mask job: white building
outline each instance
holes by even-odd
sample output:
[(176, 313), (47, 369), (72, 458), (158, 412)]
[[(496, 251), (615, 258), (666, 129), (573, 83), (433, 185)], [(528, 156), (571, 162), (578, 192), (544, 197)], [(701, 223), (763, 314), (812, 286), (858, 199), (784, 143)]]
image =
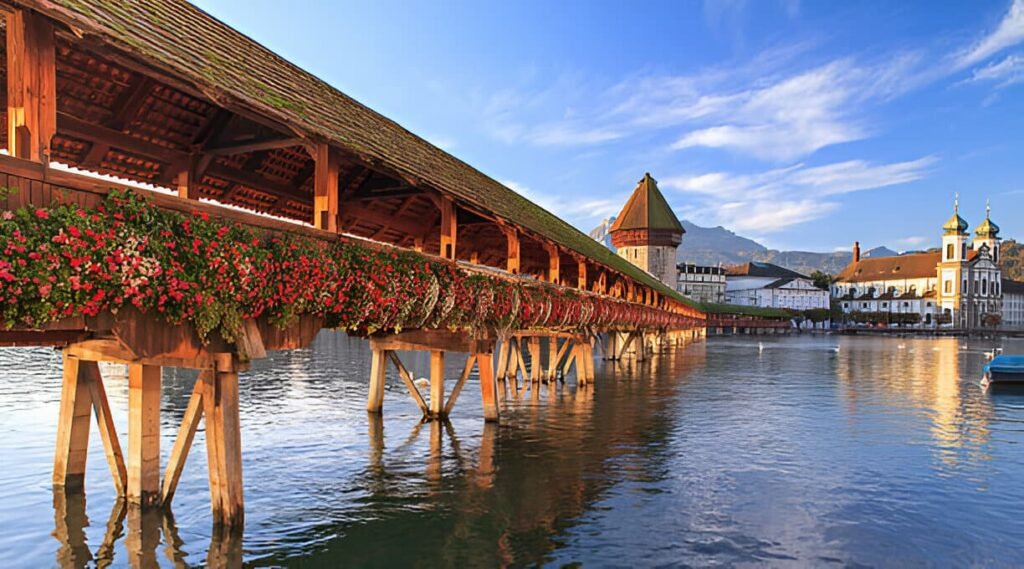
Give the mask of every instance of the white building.
[(859, 242), (854, 244), (853, 261), (836, 277), (831, 293), (845, 313), (887, 313), (892, 321), (899, 321), (891, 315), (914, 314), (923, 326), (939, 324), (968, 330), (998, 325), (1001, 318), (1003, 299), (999, 252), (1000, 242), (998, 226), (990, 219), (989, 211), (970, 244), (967, 221), (958, 216), (958, 200), (954, 205), (954, 214), (943, 226), (942, 246), (938, 251), (879, 258), (860, 258)]
[(829, 292), (815, 286), (811, 279), (794, 271), (770, 263), (752, 262), (741, 265), (730, 267), (726, 270), (726, 302), (730, 304), (787, 309), (798, 311), (829, 308)]
[(1002, 293), (1003, 297), (1002, 308), (1002, 325), (1006, 328), (1016, 330), (1024, 330), (1024, 282), (1004, 279), (1002, 282)]
[(725, 271), (722, 267), (704, 266), (688, 263), (681, 263), (677, 265), (678, 271), (678, 283), (676, 288), (678, 292), (698, 302), (725, 303), (726, 280)]

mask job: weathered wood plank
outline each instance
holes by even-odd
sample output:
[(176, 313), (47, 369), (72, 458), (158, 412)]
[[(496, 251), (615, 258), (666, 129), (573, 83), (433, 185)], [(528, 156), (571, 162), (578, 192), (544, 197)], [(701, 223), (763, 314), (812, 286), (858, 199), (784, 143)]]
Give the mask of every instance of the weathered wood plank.
[(453, 389), (447, 402), (444, 407), (443, 414), (445, 416), (449, 415), (454, 406), (455, 403), (462, 390), (465, 383), (470, 375), (474, 365), (477, 361), (477, 357), (475, 354), (471, 354), (467, 359), (464, 369), (459, 379)]
[(137, 364), (131, 364), (129, 368), (129, 437), (127, 462), (128, 480), (127, 496), (129, 501), (146, 505), (158, 505), (160, 498), (160, 428), (161, 368), (156, 366)]
[(203, 395), (205, 391), (205, 385), (209, 381), (208, 376), (214, 372), (210, 370), (203, 370), (197, 378), (172, 449), (165, 472), (162, 487), (162, 503), (169, 504), (173, 497), (193, 442), (198, 426), (203, 414)]
[(495, 422), (499, 420), (498, 390), (496, 379), (492, 372), (493, 367), (492, 354), (483, 353), (476, 355), (480, 384), (484, 420), (490, 422)]
[(371, 348), (371, 366), (370, 383), (367, 404), (367, 411), (371, 413), (382, 413), (386, 373), (386, 355), (388, 350), (377, 348)]
[(86, 378), (80, 372), (80, 363), (78, 359), (65, 354), (63, 365), (63, 383), (60, 408), (58, 418), (57, 437), (53, 476), (53, 484), (68, 489), (79, 489), (83, 486), (87, 455), (91, 410), (91, 395)]
[(432, 416), (437, 417), (443, 413), (444, 397), (444, 367), (445, 351), (435, 350), (430, 352), (430, 392), (429, 409)]
[(102, 376), (96, 361), (80, 361), (79, 373), (86, 376), (89, 386), (93, 408), (99, 431), (115, 487), (119, 496), (125, 496), (127, 489), (127, 470), (122, 450), (110, 409)]

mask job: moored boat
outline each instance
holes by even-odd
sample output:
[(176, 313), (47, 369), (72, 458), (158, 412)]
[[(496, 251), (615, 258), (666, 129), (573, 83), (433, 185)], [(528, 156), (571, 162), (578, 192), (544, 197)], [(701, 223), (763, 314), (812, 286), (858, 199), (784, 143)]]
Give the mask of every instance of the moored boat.
[(998, 355), (984, 366), (985, 379), (990, 383), (1024, 383), (1024, 356), (1016, 355)]

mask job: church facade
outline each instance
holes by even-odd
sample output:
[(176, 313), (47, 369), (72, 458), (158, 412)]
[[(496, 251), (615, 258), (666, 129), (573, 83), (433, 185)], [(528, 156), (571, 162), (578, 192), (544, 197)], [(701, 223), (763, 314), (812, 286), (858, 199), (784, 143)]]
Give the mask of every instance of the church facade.
[(1000, 327), (1002, 323), (1003, 280), (1001, 275), (999, 227), (992, 221), (988, 207), (985, 219), (978, 227), (972, 240), (968, 224), (959, 214), (957, 199), (953, 215), (942, 227), (941, 247), (938, 251), (877, 258), (860, 258), (859, 243), (854, 245), (852, 262), (836, 278), (832, 288), (832, 296), (847, 315), (867, 314), (886, 315), (889, 322), (943, 326), (968, 330)]

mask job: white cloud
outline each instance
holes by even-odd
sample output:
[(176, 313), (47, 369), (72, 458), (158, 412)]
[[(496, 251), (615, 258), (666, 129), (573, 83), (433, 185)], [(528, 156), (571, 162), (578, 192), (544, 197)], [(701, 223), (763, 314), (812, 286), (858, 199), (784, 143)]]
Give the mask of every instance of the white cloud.
[(615, 195), (608, 198), (586, 199), (571, 199), (557, 195), (537, 192), (522, 184), (509, 180), (505, 180), (501, 183), (526, 198), (550, 212), (574, 224), (588, 224), (618, 214), (626, 200), (627, 195)]
[(808, 167), (801, 164), (752, 174), (739, 175), (716, 172), (662, 179), (661, 186), (687, 193), (696, 198), (697, 205), (693, 214), (699, 224), (720, 224), (736, 231), (755, 231), (770, 233), (823, 217), (840, 206), (835, 197), (842, 194), (897, 185), (924, 178), (937, 160), (933, 157), (925, 157), (913, 161), (876, 165), (860, 160), (854, 160), (813, 167)]
[(999, 24), (996, 29), (961, 54), (957, 60), (957, 66), (961, 68), (976, 64), (1005, 49), (1024, 41), (1024, 0), (1013, 0), (1010, 8)]
[(970, 81), (995, 81), (999, 83), (998, 87), (1004, 87), (1024, 81), (1024, 56), (1017, 54), (1010, 54), (1002, 60), (974, 70)]

